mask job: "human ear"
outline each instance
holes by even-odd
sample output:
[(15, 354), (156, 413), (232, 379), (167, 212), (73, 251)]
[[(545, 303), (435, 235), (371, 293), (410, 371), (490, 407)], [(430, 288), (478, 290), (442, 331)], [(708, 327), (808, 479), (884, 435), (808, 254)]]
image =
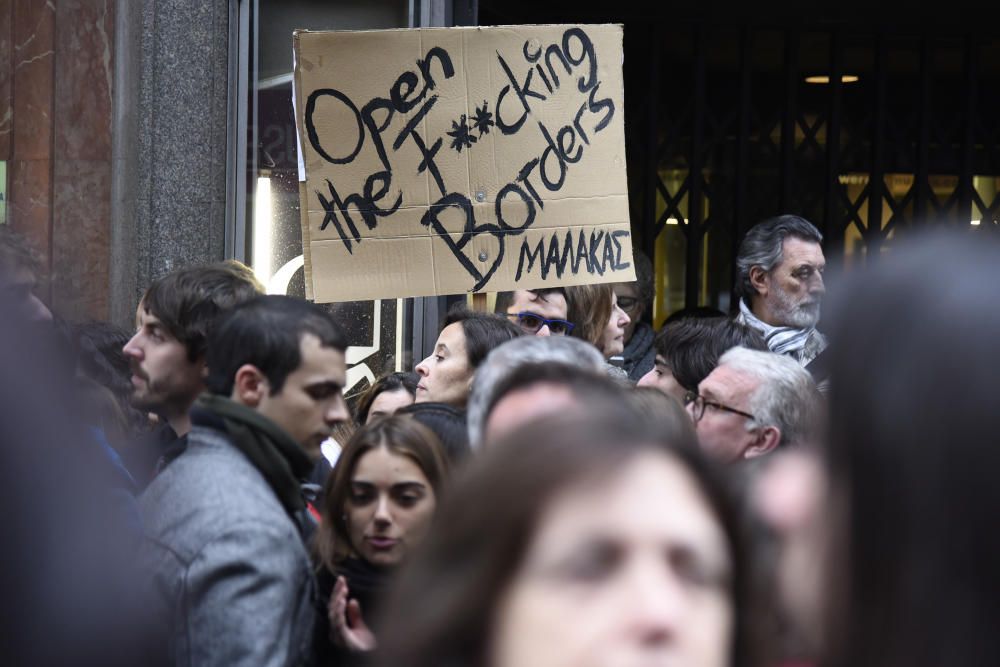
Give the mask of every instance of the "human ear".
[(750, 268), (749, 276), (750, 282), (756, 293), (763, 297), (767, 296), (769, 289), (769, 273), (760, 266), (754, 266)]
[(249, 407), (256, 408), (269, 392), (269, 387), (266, 378), (258, 368), (251, 364), (245, 364), (237, 370), (235, 375), (232, 399)]
[(781, 430), (774, 426), (767, 426), (761, 428), (756, 439), (744, 452), (743, 457), (747, 459), (755, 458), (766, 454), (774, 450), (780, 442), (781, 438)]

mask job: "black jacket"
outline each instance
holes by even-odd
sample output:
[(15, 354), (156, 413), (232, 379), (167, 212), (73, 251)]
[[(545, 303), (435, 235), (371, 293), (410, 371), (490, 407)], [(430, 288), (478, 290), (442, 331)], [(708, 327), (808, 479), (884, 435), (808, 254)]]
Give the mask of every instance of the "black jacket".
[(357, 600), (360, 605), (362, 616), (368, 627), (374, 631), (373, 624), (391, 577), (392, 570), (374, 566), (361, 559), (350, 558), (342, 561), (334, 572), (323, 566), (317, 574), (317, 586), (319, 594), (319, 607), (317, 611), (317, 633), (315, 643), (317, 665), (340, 666), (359, 666), (370, 664), (366, 654), (352, 652), (335, 645), (330, 638), (331, 627), (329, 622), (328, 607), (337, 576), (344, 576), (348, 584), (349, 598)]

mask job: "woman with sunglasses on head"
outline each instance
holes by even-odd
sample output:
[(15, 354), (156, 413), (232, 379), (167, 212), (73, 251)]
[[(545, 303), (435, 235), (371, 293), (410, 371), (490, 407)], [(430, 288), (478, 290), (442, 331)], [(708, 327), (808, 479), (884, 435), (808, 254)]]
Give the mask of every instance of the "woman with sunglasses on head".
[(416, 403), (429, 402), (446, 403), (464, 411), (476, 368), (484, 361), (489, 352), (506, 341), (521, 336), (524, 332), (514, 324), (497, 315), (469, 311), (463, 308), (452, 311), (448, 314), (431, 355), (418, 364), (415, 369), (420, 378), (417, 388)]
[(319, 564), (317, 579), (321, 605), (316, 640), (317, 665), (340, 665), (355, 662), (357, 655), (373, 650), (377, 641), (370, 624), (393, 572), (428, 532), (449, 470), (449, 464), (439, 442), (431, 431), (410, 416), (392, 415), (377, 419), (356, 431), (342, 453), (330, 478), (322, 506), (322, 517), (315, 541)]

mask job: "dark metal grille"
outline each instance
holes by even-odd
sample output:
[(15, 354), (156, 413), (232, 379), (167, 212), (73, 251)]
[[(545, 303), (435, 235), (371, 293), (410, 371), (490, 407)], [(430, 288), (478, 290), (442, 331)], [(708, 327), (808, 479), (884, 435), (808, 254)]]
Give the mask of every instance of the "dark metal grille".
[[(694, 23), (647, 26), (648, 69), (641, 113), (631, 113), (630, 162), (643, 165), (640, 178), (633, 172), (632, 196), (639, 199), (636, 239), (644, 251), (661, 262), (684, 262), (682, 288), (672, 284), (659, 313), (694, 305), (731, 306), (732, 269), (740, 237), (757, 221), (781, 213), (797, 213), (813, 221), (824, 233), (827, 254), (832, 261), (871, 261), (900, 234), (923, 224), (953, 224), (981, 234), (997, 227), (1000, 216), (1000, 116), (996, 91), (1000, 89), (1000, 53), (995, 42), (972, 36), (943, 36), (876, 31), (779, 29)], [(828, 76), (828, 83), (806, 83), (806, 76)]]

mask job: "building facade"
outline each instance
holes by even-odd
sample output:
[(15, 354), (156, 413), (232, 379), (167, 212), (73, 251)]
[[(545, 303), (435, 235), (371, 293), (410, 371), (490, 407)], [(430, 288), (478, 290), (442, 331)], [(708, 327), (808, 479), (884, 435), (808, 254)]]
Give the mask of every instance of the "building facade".
[[(291, 32), (296, 28), (349, 30), (417, 26), (624, 22), (625, 118), (631, 217), (636, 246), (653, 258), (657, 277), (656, 322), (683, 306), (705, 305), (731, 310), (734, 256), (742, 234), (758, 220), (781, 213), (800, 213), (821, 227), (832, 264), (848, 267), (889, 252), (895, 239), (925, 225), (946, 224), (975, 233), (992, 233), (1000, 217), (1000, 42), (982, 8), (913, 10), (895, 2), (874, 9), (841, 7), (821, 13), (788, 3), (734, 7), (664, 3), (651, 13), (646, 3), (547, 2), (492, 0), (0, 0), (0, 221), (26, 234), (43, 254), (49, 279), (43, 290), (55, 310), (70, 319), (99, 318), (130, 326), (138, 299), (151, 280), (185, 264), (235, 258), (251, 264), (272, 292), (302, 294), (295, 132), (291, 103)], [(351, 383), (358, 389), (386, 370), (411, 367), (433, 341), (439, 317), (460, 296), (330, 305), (352, 326)]]

